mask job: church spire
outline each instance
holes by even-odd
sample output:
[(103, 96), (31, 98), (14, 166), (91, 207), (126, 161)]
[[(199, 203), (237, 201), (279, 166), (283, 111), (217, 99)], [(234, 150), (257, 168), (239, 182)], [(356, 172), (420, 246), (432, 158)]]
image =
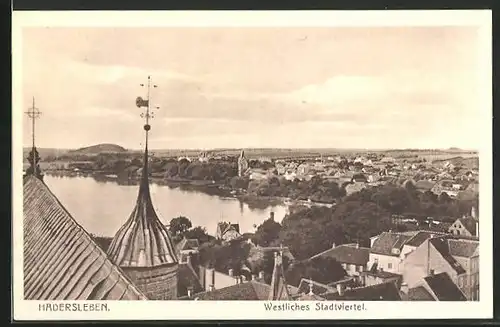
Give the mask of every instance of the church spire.
[(35, 107), (35, 99), (33, 96), (32, 105), (29, 109), (29, 111), (25, 112), (32, 121), (32, 148), (27, 158), (31, 166), (26, 170), (26, 175), (33, 175), (39, 179), (43, 180), (43, 175), (40, 168), (39, 163), (40, 159), (39, 154), (36, 148), (35, 141), (35, 121), (40, 117), (41, 113), (38, 108)]
[(122, 267), (153, 267), (168, 264), (177, 264), (178, 262), (173, 244), (167, 229), (158, 217), (153, 206), (149, 186), (148, 141), (149, 132), (151, 128), (149, 120), (154, 117), (150, 105), (150, 98), (151, 88), (158, 87), (150, 82), (152, 77), (148, 76), (147, 91), (147, 99), (137, 98), (136, 103), (137, 107), (141, 108), (145, 107), (146, 111), (140, 115), (146, 120), (144, 125), (145, 135), (145, 143), (142, 175), (137, 200), (135, 206), (128, 220), (116, 234), (109, 248), (108, 253), (111, 259), (118, 265)]

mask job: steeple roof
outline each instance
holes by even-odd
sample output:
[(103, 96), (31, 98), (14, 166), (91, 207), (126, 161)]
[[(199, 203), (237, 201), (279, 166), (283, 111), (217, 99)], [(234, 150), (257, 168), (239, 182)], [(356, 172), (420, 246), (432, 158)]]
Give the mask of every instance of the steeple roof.
[(149, 109), (149, 98), (145, 103), (148, 108), (146, 115), (146, 123), (143, 128), (146, 132), (146, 137), (142, 175), (137, 200), (134, 209), (125, 224), (119, 229), (110, 245), (108, 252), (109, 257), (120, 267), (151, 267), (160, 266), (166, 264), (174, 264), (178, 263), (175, 248), (169, 234), (167, 229), (160, 220), (155, 212), (150, 194), (149, 181), (148, 156), (148, 134), (150, 127), (147, 120), (150, 118)]
[(282, 252), (275, 252), (275, 260), (273, 273), (271, 282), (271, 286), (268, 299), (271, 300), (291, 300), (291, 299), (285, 279), (284, 275), (284, 271), (282, 261)]

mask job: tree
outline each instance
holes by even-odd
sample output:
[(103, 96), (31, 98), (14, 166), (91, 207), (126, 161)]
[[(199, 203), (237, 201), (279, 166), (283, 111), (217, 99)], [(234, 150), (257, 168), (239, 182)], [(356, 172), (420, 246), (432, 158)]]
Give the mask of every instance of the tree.
[(256, 244), (265, 247), (269, 246), (275, 241), (279, 239), (279, 234), (281, 230), (281, 225), (273, 219), (269, 218), (262, 223), (257, 229), (252, 240)]
[(205, 228), (200, 226), (196, 226), (196, 227), (191, 228), (184, 232), (183, 235), (185, 238), (192, 239), (197, 239), (200, 243), (201, 244), (206, 243), (212, 240), (213, 238), (212, 236), (208, 235)]
[(177, 236), (184, 234), (186, 231), (192, 227), (192, 225), (191, 221), (187, 218), (183, 216), (178, 216), (180, 217), (174, 218), (170, 221), (169, 230), (170, 231), (172, 235)]

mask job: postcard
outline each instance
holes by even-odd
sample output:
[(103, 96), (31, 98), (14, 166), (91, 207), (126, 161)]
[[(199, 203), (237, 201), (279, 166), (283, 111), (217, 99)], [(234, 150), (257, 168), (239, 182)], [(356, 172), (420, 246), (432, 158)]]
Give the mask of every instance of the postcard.
[(397, 11), (329, 11), (13, 12), (13, 36), (13, 312), (15, 320), (85, 320), (372, 319), (455, 319), (492, 317), (492, 97), (491, 12), (486, 10), (458, 11)]

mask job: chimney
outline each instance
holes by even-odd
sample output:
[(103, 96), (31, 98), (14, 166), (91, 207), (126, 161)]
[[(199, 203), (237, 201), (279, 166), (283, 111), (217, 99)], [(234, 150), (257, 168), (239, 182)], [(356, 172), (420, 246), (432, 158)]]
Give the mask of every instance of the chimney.
[(408, 284), (406, 283), (402, 283), (401, 286), (400, 290), (405, 294), (408, 294), (409, 288), (408, 289)]
[(190, 286), (187, 290), (187, 294), (188, 298), (191, 298), (192, 296), (192, 289)]
[(242, 283), (247, 282), (247, 280), (246, 276), (242, 275), (241, 277), (242, 281)]
[(314, 296), (313, 288), (313, 284), (312, 280), (309, 280), (309, 292), (308, 294), (312, 296), (313, 294)]
[(434, 274), (434, 269), (430, 269), (430, 275), (433, 276)]
[(344, 294), (344, 285), (340, 283), (339, 282), (336, 286), (338, 294), (341, 296)]
[(214, 286), (212, 283), (210, 286), (209, 284), (209, 288), (208, 291), (210, 292), (214, 291)]
[(209, 286), (209, 289), (211, 286), (212, 290), (214, 288), (215, 280), (215, 272), (213, 268), (209, 269), (207, 269), (208, 275), (207, 282)]
[(358, 249), (359, 249), (359, 243), (355, 243), (355, 248)]
[(187, 264), (191, 266), (192, 264), (192, 260), (191, 253), (188, 253), (186, 258)]
[(332, 244), (332, 248), (333, 250), (336, 246), (336, 244), (334, 241)]
[(254, 274), (253, 273), (251, 277), (254, 282), (257, 278), (258, 277)]
[(274, 221), (274, 212), (272, 211), (271, 210), (269, 219)]
[(231, 267), (228, 271), (229, 276), (233, 277), (234, 275), (234, 271)]
[(259, 275), (259, 279), (264, 279), (264, 271), (260, 271), (258, 277)]

